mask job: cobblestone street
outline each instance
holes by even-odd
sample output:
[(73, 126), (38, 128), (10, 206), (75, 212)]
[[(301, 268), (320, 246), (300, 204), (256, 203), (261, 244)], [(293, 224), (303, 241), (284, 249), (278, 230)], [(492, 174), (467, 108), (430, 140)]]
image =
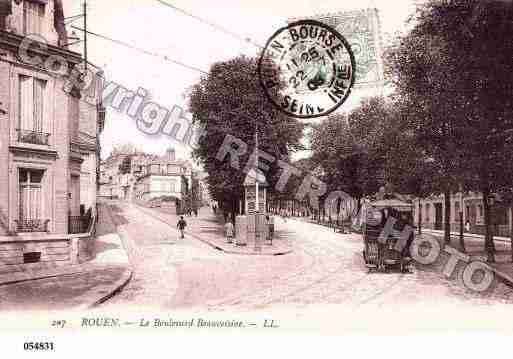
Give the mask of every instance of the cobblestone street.
[(444, 278), (439, 270), (414, 270), (412, 274), (392, 273), (368, 273), (361, 256), (362, 244), (359, 234), (344, 235), (314, 224), (291, 220), (284, 221), (278, 217), (276, 225), (279, 237), (292, 241), (294, 252), (280, 256), (237, 255), (221, 252), (197, 239), (203, 236), (218, 235), (218, 224), (209, 209), (203, 209), (198, 219), (186, 217), (188, 225), (184, 241), (179, 239), (176, 227), (177, 217), (159, 211), (119, 202), (113, 205), (115, 222), (129, 252), (129, 256), (134, 268), (134, 276), (128, 286), (119, 294), (103, 305), (108, 308), (126, 305), (159, 309), (184, 308), (198, 308), (214, 310), (247, 310), (327, 304), (340, 304), (351, 307), (366, 305), (384, 306), (405, 305), (433, 307), (440, 305), (469, 306), (505, 303), (511, 302), (512, 290), (502, 283), (497, 283), (492, 291), (482, 294), (471, 292), (455, 280)]

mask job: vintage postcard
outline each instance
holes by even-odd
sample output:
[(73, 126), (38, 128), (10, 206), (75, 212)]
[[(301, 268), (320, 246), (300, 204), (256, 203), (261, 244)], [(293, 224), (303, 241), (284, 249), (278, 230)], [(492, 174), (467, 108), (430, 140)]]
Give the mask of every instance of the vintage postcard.
[[(157, 346), (188, 337), (208, 356), (210, 347), (196, 344), (204, 336), (260, 338), (289, 334), (298, 343), (310, 335), (383, 335), (510, 332), (512, 328), (513, 278), (513, 0), (236, 1), (162, 0), (0, 0), (0, 332), (16, 336), (4, 342), (15, 346), (13, 353), (62, 355), (85, 342), (80, 335), (98, 336), (83, 351), (99, 354), (108, 334), (117, 337), (127, 353), (140, 350), (140, 335), (162, 338)], [(363, 339), (364, 356), (381, 355), (376, 346)]]

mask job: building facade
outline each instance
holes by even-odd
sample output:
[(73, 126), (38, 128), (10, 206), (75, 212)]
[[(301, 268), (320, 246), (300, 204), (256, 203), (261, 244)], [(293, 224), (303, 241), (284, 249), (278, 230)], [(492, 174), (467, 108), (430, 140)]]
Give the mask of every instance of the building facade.
[[(473, 192), (470, 192), (463, 195), (456, 193), (451, 196), (450, 221), (451, 231), (460, 232), (460, 211), (463, 216), (464, 231), (470, 233), (481, 234), (485, 234), (484, 219), (484, 207), (482, 194)], [(426, 228), (438, 230), (443, 230), (444, 226), (445, 210), (445, 204), (443, 195), (433, 195), (425, 199), (417, 199), (413, 201), (415, 223), (417, 224), (419, 216), (419, 211), (421, 212), (422, 226)], [(491, 206), (493, 222), (491, 227), (494, 235), (509, 237), (510, 233), (511, 220), (511, 212), (507, 205), (503, 203), (499, 196), (494, 196), (492, 202)]]
[(175, 149), (169, 148), (162, 157), (156, 158), (141, 168), (140, 176), (135, 183), (135, 198), (139, 200), (148, 201), (161, 197), (170, 197), (175, 199), (175, 204), (179, 209), (192, 187), (194, 176), (191, 164), (187, 161), (176, 158)]
[[(104, 198), (130, 200), (135, 198), (135, 184), (137, 180), (145, 174), (147, 165), (157, 158), (157, 156), (136, 151), (131, 153), (112, 153), (106, 160), (101, 162), (100, 167), (100, 185), (99, 196)], [(122, 167), (127, 165), (127, 169)]]
[[(96, 206), (97, 178), (99, 151), (99, 134), (103, 127), (105, 113), (98, 99), (88, 103), (81, 101), (82, 95), (78, 89), (69, 86), (69, 73), (55, 72), (47, 60), (53, 58), (63, 58), (70, 70), (84, 64), (81, 55), (68, 50), (62, 3), (58, 0), (17, 0), (2, 2), (0, 6), (0, 235), (4, 242), (9, 241), (9, 237), (16, 236), (16, 241), (23, 241), (26, 236), (33, 242), (35, 237), (43, 243), (45, 236), (65, 235), (84, 229), (73, 225), (75, 219), (89, 211), (94, 214)], [(23, 62), (19, 55), (20, 44), (28, 34), (35, 34), (47, 40), (47, 46), (33, 46), (28, 49), (28, 56), (39, 56), (47, 64), (35, 65)], [(17, 257), (12, 262), (24, 262), (20, 250), (23, 246), (14, 246)], [(95, 95), (99, 93), (95, 87)]]

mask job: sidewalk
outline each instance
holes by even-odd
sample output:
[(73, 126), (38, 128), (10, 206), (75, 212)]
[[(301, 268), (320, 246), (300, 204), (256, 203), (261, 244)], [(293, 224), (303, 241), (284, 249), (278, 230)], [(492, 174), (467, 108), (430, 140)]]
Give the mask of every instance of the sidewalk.
[(0, 276), (0, 310), (40, 310), (83, 309), (90, 308), (108, 299), (123, 287), (130, 280), (132, 273), (127, 256), (120, 237), (116, 232), (116, 228), (112, 220), (108, 205), (102, 203), (99, 207), (99, 220), (97, 226), (97, 236), (94, 247), (94, 260), (82, 264), (37, 271), (30, 271)]
[[(250, 255), (283, 255), (291, 253), (293, 249), (291, 242), (279, 229), (275, 232), (274, 239), (271, 246), (268, 241), (263, 241), (259, 250), (255, 250), (254, 244), (249, 244), (245, 246), (238, 246), (228, 243), (224, 234), (224, 229), (218, 218), (214, 214), (210, 213), (204, 214), (200, 213), (199, 217), (186, 217), (184, 219), (189, 223), (184, 235), (192, 237), (205, 243), (216, 249), (229, 254)], [(166, 208), (150, 208), (137, 205), (138, 207), (146, 213), (173, 227), (176, 227), (176, 215), (166, 212)], [(203, 208), (203, 212), (209, 211), (209, 209)]]
[[(513, 266), (511, 254), (511, 239), (504, 237), (494, 237), (494, 242), (496, 250), (495, 257), (495, 263), (488, 263), (484, 245), (484, 236), (476, 234), (464, 233), (465, 253), (469, 255), (472, 260), (479, 260), (484, 262), (495, 270), (498, 276), (502, 278), (507, 285), (513, 288)], [(459, 239), (459, 233), (455, 232), (451, 232), (451, 245), (460, 250)], [(439, 230), (422, 229), (423, 233), (429, 233), (439, 238), (443, 238), (444, 232)]]
[[(360, 234), (360, 233), (351, 228), (347, 225), (346, 224), (345, 229), (346, 233), (342, 233), (341, 231), (341, 227), (337, 227), (331, 226), (328, 223), (320, 222), (313, 220), (309, 217), (298, 217), (294, 216), (292, 217), (287, 217), (287, 220), (293, 220), (320, 226), (327, 228), (343, 235), (345, 234)], [(274, 216), (279, 217), (283, 219), (284, 217), (277, 215)]]
[[(482, 235), (468, 233), (464, 233), (465, 251), (468, 254), (474, 259), (486, 261), (487, 257), (484, 246), (484, 236)], [(495, 259), (496, 263), (501, 264), (508, 264), (513, 267), (511, 256), (511, 239), (504, 237), (494, 237), (494, 242), (496, 250)], [(455, 232), (451, 232), (451, 242), (455, 248), (459, 248), (459, 233)], [(443, 237), (444, 232), (439, 230), (422, 229), (422, 232), (428, 233), (438, 237)]]

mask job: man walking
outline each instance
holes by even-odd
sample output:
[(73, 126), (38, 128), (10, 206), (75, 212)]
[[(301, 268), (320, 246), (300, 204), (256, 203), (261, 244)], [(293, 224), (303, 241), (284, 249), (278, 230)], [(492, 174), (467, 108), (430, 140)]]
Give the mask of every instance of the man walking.
[(187, 225), (186, 221), (185, 221), (183, 216), (181, 216), (180, 219), (177, 224), (177, 227), (181, 235), (181, 238), (184, 239), (184, 229), (185, 229)]

